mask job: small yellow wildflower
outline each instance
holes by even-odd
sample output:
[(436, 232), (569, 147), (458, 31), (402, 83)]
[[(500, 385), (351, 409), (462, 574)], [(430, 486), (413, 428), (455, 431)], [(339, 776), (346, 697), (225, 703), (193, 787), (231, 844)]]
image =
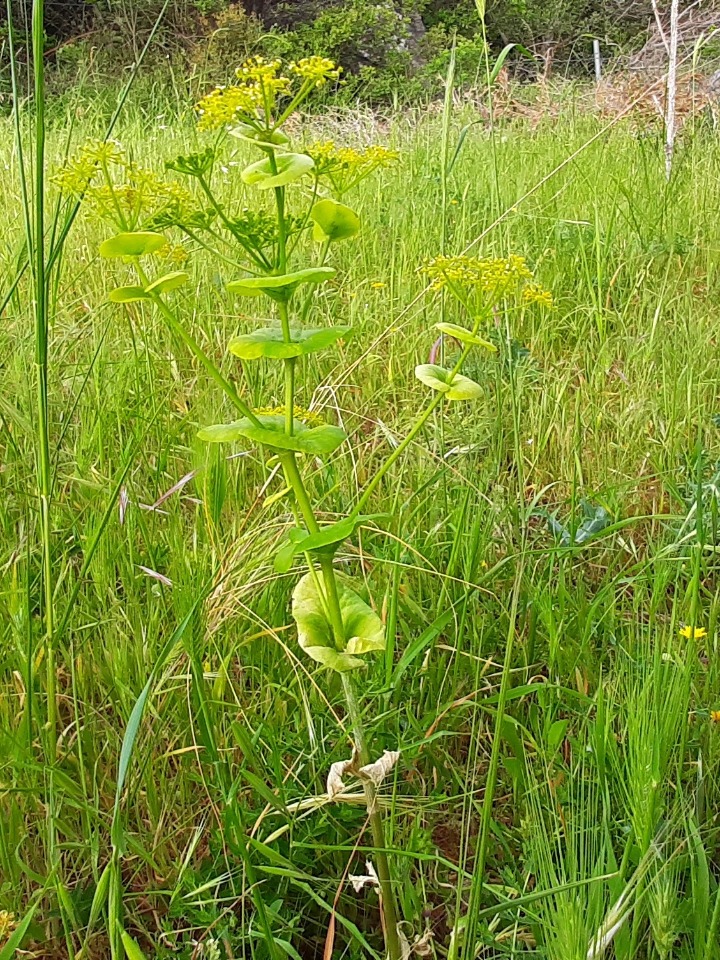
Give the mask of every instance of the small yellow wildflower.
[(2, 942), (12, 934), (17, 925), (15, 915), (5, 910), (0, 910), (0, 946)]
[(316, 87), (322, 87), (329, 80), (338, 80), (343, 69), (331, 59), (319, 56), (311, 56), (289, 64), (290, 71), (304, 80), (311, 81)]
[(551, 308), (553, 305), (553, 298), (552, 293), (536, 283), (532, 283), (525, 287), (522, 294), (522, 298), (526, 303)]
[(710, 713), (710, 718), (713, 723), (720, 723), (720, 710), (712, 710)]
[(690, 625), (686, 625), (680, 629), (679, 634), (686, 639), (703, 639), (707, 637), (707, 632), (705, 628), (701, 627), (694, 627)]
[(386, 283), (382, 281), (375, 281), (370, 284), (371, 288), (377, 290), (382, 289), (386, 287)]

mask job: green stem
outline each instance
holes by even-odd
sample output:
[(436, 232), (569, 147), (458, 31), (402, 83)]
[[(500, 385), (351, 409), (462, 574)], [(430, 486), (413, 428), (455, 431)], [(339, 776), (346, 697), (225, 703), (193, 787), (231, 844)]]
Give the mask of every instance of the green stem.
[[(410, 445), (421, 431), (433, 412), (443, 400), (444, 394), (438, 392), (425, 409), (406, 436), (390, 455), (366, 487), (350, 515), (352, 517), (358, 516), (362, 511), (370, 497), (390, 468), (394, 464)], [(471, 345), (464, 347), (458, 360), (450, 373), (451, 377), (458, 373), (471, 350)]]
[[(402, 952), (398, 928), (399, 913), (386, 850), (386, 844), (383, 820), (377, 801), (377, 789), (371, 780), (363, 779), (363, 785), (375, 852), (376, 870), (380, 886), (384, 934), (389, 960), (400, 960)], [(342, 684), (352, 726), (358, 765), (363, 766), (370, 762), (364, 726), (355, 693), (353, 682), (348, 673), (341, 673)], [(330, 563), (332, 577), (334, 581), (334, 574)]]
[[(377, 801), (377, 790), (371, 780), (364, 780), (365, 797), (373, 838), (382, 902), (383, 931), (389, 960), (401, 960), (401, 947), (398, 929), (398, 909), (387, 856), (384, 827)], [(278, 455), (288, 485), (292, 490), (303, 520), (311, 534), (317, 532), (319, 527), (312, 504), (294, 453), (280, 450)], [(337, 649), (341, 650), (345, 648), (346, 639), (336, 575), (331, 558), (323, 558), (320, 562), (325, 598), (325, 605)], [(369, 763), (369, 753), (362, 719), (350, 678), (344, 673), (342, 679), (348, 713), (351, 720), (356, 751), (361, 766)], [(288, 252), (284, 188), (276, 188), (275, 193), (278, 233), (277, 269), (280, 275), (287, 271)], [(285, 432), (292, 436), (294, 426), (295, 359), (286, 359), (284, 363), (285, 401)], [(285, 343), (291, 341), (288, 302), (279, 302), (278, 311)], [(277, 173), (276, 157), (271, 151), (269, 158), (271, 169)], [(423, 419), (415, 432), (422, 427)], [(313, 573), (312, 560), (308, 558)]]
[(292, 490), (301, 512), (304, 521), (310, 533), (316, 533), (320, 529), (316, 519), (312, 505), (299, 469), (294, 453), (287, 451), (278, 451), (278, 456), (284, 471), (287, 484)]
[[(217, 202), (207, 182), (204, 177), (200, 176), (198, 180), (202, 190), (208, 198), (213, 208), (226, 228), (240, 244), (240, 240), (237, 235), (234, 227), (222, 208)], [(257, 254), (260, 252), (254, 250), (247, 245), (241, 243), (242, 247), (246, 253), (254, 262), (258, 268), (262, 270), (267, 268), (267, 262)]]
[[(256, 426), (263, 426), (252, 410), (240, 397), (234, 387), (221, 372), (180, 322), (171, 310), (158, 294), (152, 294), (152, 300), (172, 331), (178, 336), (191, 352), (201, 363), (211, 377), (228, 397), (239, 412)], [(143, 286), (147, 286), (150, 280), (136, 261), (136, 270)]]
[(418, 435), (434, 411), (443, 399), (443, 394), (438, 393), (426, 408), (407, 435), (389, 456), (366, 487), (350, 515), (355, 517), (361, 514), (370, 497), (390, 468), (405, 451)]
[(34, 0), (32, 16), (32, 30), (36, 117), (35, 132), (34, 260), (35, 326), (39, 460), (39, 483), (42, 544), (47, 684), (47, 724), (50, 735), (52, 750), (51, 763), (55, 763), (56, 729), (56, 681), (54, 637), (52, 559), (51, 550), (51, 476), (49, 430), (48, 385), (48, 308), (44, 234), (45, 230), (44, 182), (45, 162), (44, 65), (44, 0)]

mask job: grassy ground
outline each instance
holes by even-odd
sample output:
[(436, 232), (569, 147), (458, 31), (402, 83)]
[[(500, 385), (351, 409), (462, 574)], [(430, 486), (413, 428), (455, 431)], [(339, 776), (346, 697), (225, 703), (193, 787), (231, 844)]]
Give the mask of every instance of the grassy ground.
[[(412, 422), (425, 394), (412, 369), (428, 358), (441, 308), (455, 321), (454, 308), (426, 292), (418, 267), (441, 248), (443, 216), (451, 253), (478, 239), (482, 254), (523, 254), (555, 297), (554, 310), (531, 307), (490, 331), (501, 350), (475, 367), (485, 400), (438, 415), (373, 497), (382, 532), (364, 531), (338, 558), (339, 566), (362, 576), (388, 626), (391, 647), (362, 677), (373, 753), (399, 748), (402, 758), (383, 794), (408, 938), (433, 933), (425, 948), (448, 957), (719, 958), (719, 711), (717, 526), (720, 393), (718, 344), (720, 145), (704, 125), (686, 129), (672, 183), (665, 185), (661, 135), (621, 122), (599, 136), (600, 122), (568, 105), (559, 118), (469, 129), (442, 203), (440, 119), (428, 112), (387, 121), (358, 117), (307, 122), (306, 137), (385, 143), (401, 150), (401, 163), (368, 179), (352, 199), (365, 224), (361, 236), (338, 249), (339, 281), (317, 299), (321, 318), (345, 317), (357, 330), (341, 351), (308, 364), (306, 383), (321, 385), (300, 398), (352, 433), (354, 450), (308, 466), (328, 517), (341, 512)], [(227, 460), (195, 439), (198, 427), (229, 415), (219, 391), (148, 309), (107, 305), (104, 296), (125, 274), (95, 256), (105, 228), (80, 214), (53, 298), (50, 381), (53, 482), (53, 564), (58, 620), (59, 763), (50, 779), (43, 747), (44, 686), (40, 651), (32, 326), (24, 278), (6, 306), (0, 330), (0, 906), (19, 918), (48, 883), (25, 942), (34, 957), (107, 957), (106, 914), (91, 918), (93, 896), (108, 859), (122, 740), (136, 702), (153, 670), (155, 676), (120, 798), (124, 923), (150, 957), (266, 957), (239, 837), (248, 834), (255, 886), (288, 957), (319, 957), (333, 930), (335, 955), (378, 956), (382, 943), (375, 892), (353, 893), (345, 873), (360, 874), (371, 845), (362, 805), (291, 806), (323, 792), (329, 764), (348, 755), (340, 684), (302, 658), (286, 613), (296, 575), (273, 572), (273, 550), (291, 520), (283, 503), (265, 500), (280, 485), (256, 450)], [(282, 384), (227, 357), (224, 344), (249, 323), (223, 289), (224, 263), (198, 250), (188, 263), (193, 285), (175, 296), (181, 316), (254, 404), (282, 403)], [(133, 106), (124, 114), (116, 134), (138, 160), (154, 167), (202, 142), (189, 121)], [(0, 128), (1, 262), (4, 291), (22, 263), (22, 219), (10, 122)], [(494, 743), (499, 745), (499, 784), (483, 830), (484, 786)], [(229, 204), (246, 205), (233, 157), (221, 192)], [(102, 132), (90, 103), (75, 122), (74, 140)], [(68, 131), (59, 119), (49, 138), (52, 161), (61, 163)], [(506, 717), (496, 723), (503, 661), (510, 667)], [(52, 809), (58, 865), (49, 885), (48, 820)], [(460, 111), (452, 120), (452, 143), (472, 114)], [(695, 622), (708, 636), (684, 637), (679, 629)], [(475, 870), (482, 838), (487, 869)]]

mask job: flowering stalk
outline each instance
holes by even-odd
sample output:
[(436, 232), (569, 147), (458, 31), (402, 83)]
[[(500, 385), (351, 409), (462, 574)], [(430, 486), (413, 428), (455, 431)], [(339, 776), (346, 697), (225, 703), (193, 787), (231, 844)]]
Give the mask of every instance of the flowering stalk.
[[(64, 190), (82, 192), (121, 232), (101, 244), (101, 255), (135, 263), (137, 283), (112, 290), (108, 299), (117, 303), (150, 302), (228, 398), (241, 417), (231, 423), (206, 426), (198, 435), (208, 442), (250, 442), (266, 449), (281, 465), (296, 521), (274, 560), (278, 573), (290, 572), (296, 557), (304, 556), (308, 568), (293, 590), (292, 611), (300, 647), (313, 661), (340, 674), (354, 745), (353, 757), (346, 769), (362, 781), (374, 846), (385, 943), (389, 960), (402, 960), (400, 918), (378, 794), (386, 770), (373, 763), (352, 673), (367, 666), (366, 655), (386, 649), (385, 626), (376, 612), (335, 568), (334, 557), (344, 542), (368, 519), (363, 512), (380, 483), (443, 402), (468, 401), (483, 395), (481, 386), (460, 371), (474, 348), (496, 349), (479, 335), (495, 304), (519, 294), (528, 302), (549, 296), (531, 283), (532, 275), (522, 258), (438, 257), (424, 268), (433, 290), (448, 289), (473, 318), (469, 328), (443, 320), (436, 328), (461, 347), (451, 368), (420, 363), (415, 376), (434, 392), (408, 433), (367, 484), (350, 514), (331, 524), (320, 523), (300, 466), (300, 457), (328, 458), (349, 439), (343, 430), (296, 406), (298, 361), (347, 337), (351, 329), (340, 325), (315, 329), (306, 326), (312, 302), (310, 293), (295, 307), (301, 287), (310, 290), (334, 277), (336, 271), (325, 263), (332, 245), (355, 236), (361, 228), (357, 213), (336, 199), (379, 168), (397, 160), (397, 153), (378, 146), (359, 151), (327, 143), (293, 154), (282, 127), (315, 88), (339, 77), (339, 68), (325, 58), (311, 57), (289, 66), (289, 75), (281, 74), (281, 62), (254, 58), (237, 70), (238, 83), (213, 91), (197, 105), (200, 128), (226, 131), (260, 151), (262, 157), (241, 171), (242, 182), (274, 199), (272, 214), (259, 209), (232, 216), (213, 194), (212, 175), (217, 147), (167, 163), (168, 169), (196, 179), (211, 210), (189, 210), (189, 192), (131, 164), (117, 144), (87, 147), (57, 178)], [(229, 351), (246, 362), (283, 361), (283, 406), (254, 410), (204, 351), (167, 301), (167, 295), (187, 281), (187, 274), (177, 269), (152, 280), (144, 258), (162, 254), (181, 264), (183, 248), (171, 247), (161, 231), (172, 226), (192, 238), (209, 234), (213, 249), (225, 236), (244, 253), (243, 275), (226, 286), (236, 297), (267, 297), (276, 304), (277, 325), (241, 333), (230, 341)], [(301, 216), (293, 216), (289, 187), (308, 174), (314, 178), (310, 200)], [(314, 266), (297, 269), (290, 264), (310, 228), (318, 250)], [(326, 185), (334, 196), (321, 196)], [(125, 182), (114, 181), (119, 171)]]

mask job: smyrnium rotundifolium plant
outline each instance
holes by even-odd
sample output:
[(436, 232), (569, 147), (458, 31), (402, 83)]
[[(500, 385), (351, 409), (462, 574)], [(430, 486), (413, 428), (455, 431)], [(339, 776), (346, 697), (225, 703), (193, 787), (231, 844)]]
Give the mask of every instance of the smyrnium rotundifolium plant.
[[(108, 300), (119, 303), (149, 302), (202, 365), (237, 410), (236, 420), (204, 426), (198, 435), (209, 443), (239, 443), (260, 446), (281, 465), (295, 522), (274, 558), (277, 572), (290, 573), (299, 557), (307, 567), (292, 591), (292, 613), (301, 650), (316, 663), (340, 676), (353, 736), (352, 758), (330, 769), (327, 794), (337, 798), (349, 776), (361, 781), (373, 838), (375, 866), (389, 960), (401, 960), (405, 947), (386, 841), (380, 795), (381, 785), (399, 758), (395, 750), (371, 757), (353, 676), (368, 667), (370, 655), (386, 650), (387, 637), (383, 620), (350, 577), (337, 573), (334, 559), (342, 544), (375, 518), (365, 512), (378, 485), (414, 441), (439, 404), (477, 400), (482, 388), (461, 371), (471, 350), (496, 350), (482, 334), (497, 304), (517, 298), (548, 304), (548, 293), (537, 286), (523, 258), (438, 257), (423, 266), (431, 291), (449, 290), (469, 317), (469, 325), (441, 321), (436, 328), (460, 346), (459, 356), (451, 368), (421, 363), (414, 373), (432, 392), (410, 430), (370, 479), (348, 514), (332, 523), (322, 523), (304, 474), (307, 460), (332, 458), (350, 439), (344, 429), (296, 403), (304, 358), (331, 349), (354, 334), (350, 325), (316, 326), (311, 322), (315, 290), (337, 276), (330, 260), (334, 244), (353, 240), (362, 229), (359, 215), (343, 201), (350, 191), (378, 169), (399, 161), (398, 153), (381, 145), (357, 149), (325, 141), (295, 151), (285, 127), (315, 89), (340, 78), (340, 67), (323, 57), (313, 57), (290, 64), (254, 57), (238, 69), (236, 83), (213, 90), (197, 104), (198, 124), (214, 141), (198, 153), (177, 157), (166, 164), (167, 171), (195, 183), (196, 190), (137, 167), (117, 143), (87, 144), (55, 179), (66, 193), (85, 198), (96, 215), (113, 224), (116, 232), (101, 244), (100, 255), (134, 271), (131, 280), (109, 292)], [(190, 279), (179, 269), (158, 273), (152, 265), (162, 256), (178, 267), (188, 248), (208, 251), (225, 270), (227, 292), (240, 300), (274, 305), (274, 320), (235, 335), (227, 345), (230, 354), (246, 363), (275, 363), (282, 366), (284, 403), (254, 408), (199, 345), (189, 324), (172, 305), (171, 295)], [(217, 191), (215, 173), (228, 146), (260, 154), (239, 170), (246, 205), (232, 210)], [(223, 165), (223, 176), (232, 176), (233, 167)]]

